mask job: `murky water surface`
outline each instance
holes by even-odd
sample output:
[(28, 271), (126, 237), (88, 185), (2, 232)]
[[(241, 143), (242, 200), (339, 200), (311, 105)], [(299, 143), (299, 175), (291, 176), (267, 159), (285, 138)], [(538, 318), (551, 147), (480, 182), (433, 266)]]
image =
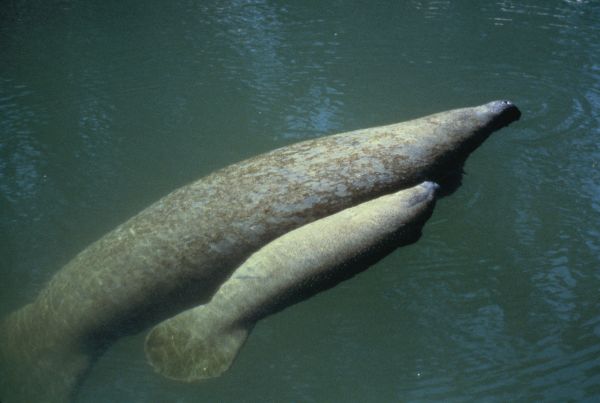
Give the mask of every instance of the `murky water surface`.
[(0, 16), (0, 316), (30, 301), (50, 277), (78, 251), (170, 190), (228, 164), (289, 143), (330, 133), (400, 121), (442, 110), (508, 97), (522, 109), (522, 120), (491, 137), (466, 163), (463, 185), (455, 194), (440, 201), (419, 242), (401, 249), (355, 279), (259, 323), (230, 372), (216, 380), (187, 386), (156, 376), (143, 358), (143, 335), (122, 339), (101, 358), (78, 394), (78, 402), (399, 401), (598, 401), (600, 390), (600, 3), (593, 1), (454, 2), (450, 1), (322, 2), (245, 1), (98, 2), (58, 1), (4, 2)]

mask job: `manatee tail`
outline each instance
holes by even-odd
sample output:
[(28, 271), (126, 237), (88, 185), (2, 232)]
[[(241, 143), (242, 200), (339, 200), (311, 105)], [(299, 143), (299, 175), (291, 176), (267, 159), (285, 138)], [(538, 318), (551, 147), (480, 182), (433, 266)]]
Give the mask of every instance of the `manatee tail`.
[(11, 314), (0, 323), (0, 399), (1, 403), (24, 402), (67, 402), (72, 400), (77, 386), (92, 363), (92, 357), (84, 353), (75, 342), (71, 344), (68, 337), (57, 337), (51, 324), (44, 321), (36, 311), (36, 305), (28, 305)]
[(181, 381), (192, 382), (220, 376), (224, 372), (229, 369), (252, 329), (253, 323), (248, 325), (225, 323), (224, 319), (218, 310), (207, 304), (183, 312), (155, 326), (146, 337), (145, 348), (147, 359), (157, 372), (168, 378)]

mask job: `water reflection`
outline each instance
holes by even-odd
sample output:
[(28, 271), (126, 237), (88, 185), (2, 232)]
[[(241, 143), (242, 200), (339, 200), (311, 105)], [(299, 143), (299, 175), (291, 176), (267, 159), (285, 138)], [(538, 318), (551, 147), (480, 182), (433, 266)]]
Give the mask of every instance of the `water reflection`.
[(451, 1), (447, 0), (438, 0), (422, 1), (414, 0), (410, 2), (414, 8), (422, 12), (425, 19), (437, 19), (444, 18), (452, 7), (453, 5)]
[[(341, 125), (338, 115), (341, 105), (341, 85), (339, 80), (331, 79), (327, 65), (336, 59), (336, 43), (335, 32), (329, 37), (318, 36), (317, 31), (324, 22), (320, 20), (311, 21), (309, 26), (303, 27), (307, 33), (315, 32), (315, 37), (305, 43), (296, 43), (297, 49), (289, 47), (294, 41), (295, 16), (285, 7), (275, 5), (265, 1), (231, 1), (218, 7), (203, 7), (202, 14), (212, 16), (212, 28), (218, 41), (233, 51), (229, 57), (218, 60), (222, 68), (226, 70), (229, 82), (243, 91), (252, 110), (248, 123), (258, 132), (268, 129), (272, 133), (277, 133), (283, 138), (303, 138), (333, 131)], [(204, 42), (205, 38), (196, 38)]]
[[(0, 148), (2, 155), (0, 159), (0, 188), (4, 197), (15, 207), (19, 199), (29, 199), (35, 196), (43, 176), (41, 172), (43, 163), (41, 156), (41, 146), (32, 134), (32, 126), (39, 123), (37, 115), (28, 105), (27, 99), (33, 92), (24, 85), (12, 82), (12, 80), (5, 79), (0, 81), (1, 85), (0, 92), (0, 130), (3, 134), (2, 142)], [(9, 182), (8, 178), (13, 178)]]
[[(42, 196), (47, 185), (45, 146), (37, 139), (36, 132), (44, 123), (44, 113), (36, 105), (38, 100), (33, 92), (28, 86), (10, 79), (1, 79), (0, 84), (0, 130), (1, 134), (0, 147), (0, 203), (2, 214), (0, 218), (0, 233), (2, 257), (1, 272), (6, 274), (6, 278), (2, 283), (1, 287), (3, 295), (14, 295), (15, 278), (20, 277), (38, 285), (45, 279), (45, 274), (36, 267), (36, 263), (30, 254), (20, 254), (16, 245), (29, 239), (26, 229), (32, 227), (40, 227), (47, 223), (47, 213), (37, 205), (37, 199)], [(3, 309), (0, 315), (5, 314)]]

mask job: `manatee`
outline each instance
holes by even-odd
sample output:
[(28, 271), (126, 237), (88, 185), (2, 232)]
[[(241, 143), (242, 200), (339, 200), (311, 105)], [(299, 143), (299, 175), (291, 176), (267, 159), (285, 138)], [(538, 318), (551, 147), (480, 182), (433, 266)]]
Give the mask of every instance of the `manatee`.
[(224, 281), (253, 253), (276, 238), (301, 226), (377, 197), (414, 186), (426, 180), (438, 181), (461, 167), (466, 157), (494, 131), (518, 119), (521, 113), (510, 101), (495, 101), (480, 106), (452, 110), (401, 123), (349, 132), (296, 143), (226, 167), (172, 192), (131, 218), (84, 249), (54, 275), (33, 302), (8, 315), (0, 325), (0, 398), (3, 402), (20, 401), (65, 401), (71, 397), (96, 358), (119, 337), (137, 333), (183, 311), (208, 301)]
[(371, 200), (292, 230), (264, 246), (248, 258), (218, 290), (208, 303), (183, 312), (163, 322), (152, 329), (146, 338), (145, 349), (150, 363), (159, 373), (173, 379), (184, 381), (194, 381), (218, 376), (228, 369), (257, 321), (292, 304), (307, 298), (322, 290), (331, 287), (368, 267), (395, 247), (413, 242), (420, 236), (421, 227), (431, 210), (437, 185), (430, 181), (416, 186)]

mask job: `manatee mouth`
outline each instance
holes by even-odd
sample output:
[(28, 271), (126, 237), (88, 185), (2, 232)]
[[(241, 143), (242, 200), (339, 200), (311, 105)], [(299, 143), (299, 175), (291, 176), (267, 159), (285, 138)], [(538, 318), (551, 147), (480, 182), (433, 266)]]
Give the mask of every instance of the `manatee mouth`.
[(494, 101), (489, 104), (489, 108), (492, 112), (496, 114), (496, 118), (492, 120), (491, 124), (489, 128), (493, 131), (497, 130), (506, 126), (515, 121), (519, 120), (521, 116), (521, 112), (520, 111), (515, 104), (508, 100), (500, 100), (498, 101)]

